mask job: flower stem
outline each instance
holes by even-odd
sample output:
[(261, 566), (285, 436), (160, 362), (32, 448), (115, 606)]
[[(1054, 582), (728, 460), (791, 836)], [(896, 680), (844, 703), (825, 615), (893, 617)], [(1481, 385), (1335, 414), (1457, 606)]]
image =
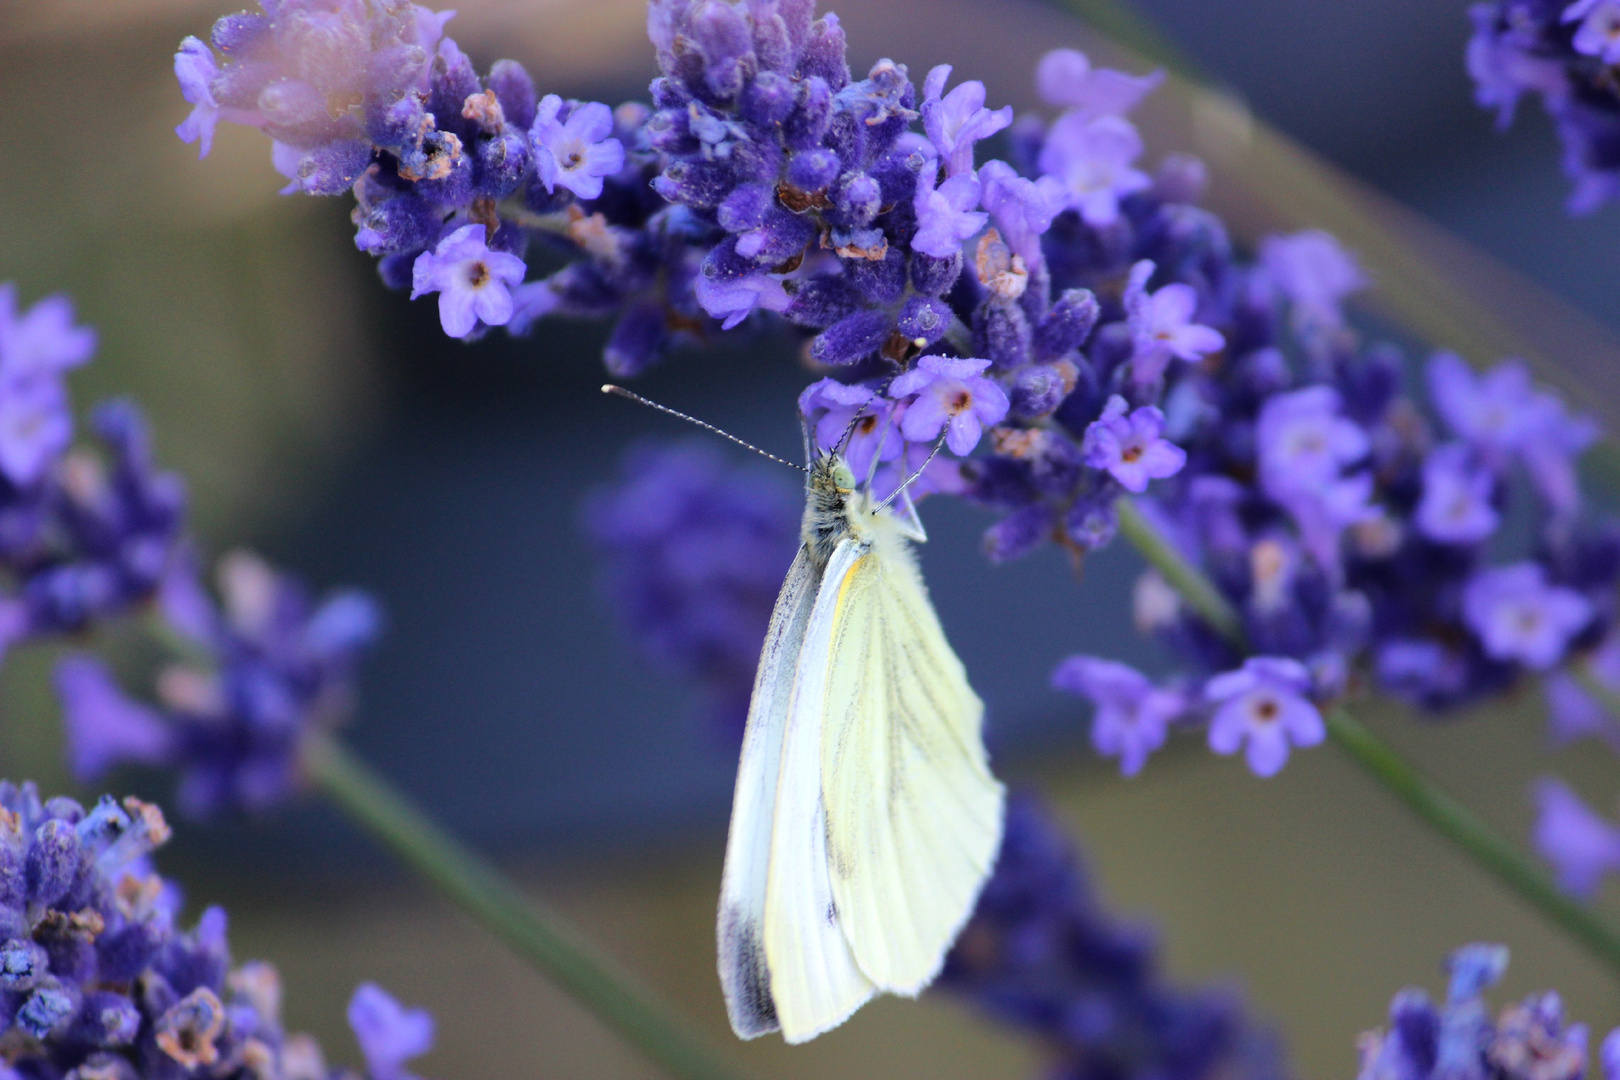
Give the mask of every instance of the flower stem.
[(520, 891), (493, 866), (459, 842), (334, 738), (317, 735), (308, 740), (303, 758), (309, 777), (328, 799), (536, 969), (548, 977), (670, 1075), (681, 1080), (741, 1080), (743, 1074), (726, 1061), (720, 1051), (646, 987), (571, 928), (561, 916)]
[(1516, 894), (1564, 930), (1620, 976), (1620, 936), (1588, 908), (1561, 891), (1537, 863), (1516, 846), (1499, 835), (1463, 805), (1423, 776), (1415, 767), (1377, 737), (1342, 706), (1327, 710), (1324, 717), (1331, 739), (1435, 831), (1456, 845)]
[[(1326, 710), (1324, 718), (1331, 740), (1436, 833), (1448, 840), (1514, 893), (1576, 940), (1620, 977), (1620, 936), (1593, 912), (1564, 894), (1532, 858), (1500, 835), (1381, 740), (1341, 705)], [(1120, 531), (1200, 617), (1243, 655), (1250, 652), (1239, 613), (1194, 563), (1184, 557), (1127, 496), (1116, 503)], [(1586, 676), (1582, 665), (1574, 666), (1578, 676)]]

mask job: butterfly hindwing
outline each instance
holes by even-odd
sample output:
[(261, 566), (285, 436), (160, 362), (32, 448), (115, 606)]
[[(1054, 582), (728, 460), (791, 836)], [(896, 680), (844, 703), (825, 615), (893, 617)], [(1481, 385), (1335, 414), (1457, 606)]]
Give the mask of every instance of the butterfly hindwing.
[(786, 576), (772, 615), (762, 651), (744, 734), (722, 880), (717, 930), (719, 975), (732, 1028), (739, 1037), (749, 1039), (778, 1029), (763, 941), (766, 880), (783, 741), (796, 668), (821, 576), (802, 547)]
[(990, 773), (981, 733), (983, 704), (968, 684), (964, 668), (946, 640), (898, 522), (883, 513), (874, 517), (872, 543), (856, 557), (829, 564), (806, 637), (806, 652), (823, 640), (827, 649), (822, 707), (821, 780), (826, 818), (828, 867), (840, 925), (862, 973), (881, 990), (915, 996), (937, 975), (947, 950), (969, 915), (995, 857), (1002, 829), (1003, 789)]

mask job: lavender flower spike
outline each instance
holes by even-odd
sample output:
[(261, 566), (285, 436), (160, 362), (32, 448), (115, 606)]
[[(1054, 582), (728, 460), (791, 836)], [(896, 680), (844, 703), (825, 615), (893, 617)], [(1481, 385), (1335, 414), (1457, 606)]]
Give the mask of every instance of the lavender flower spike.
[(925, 131), (945, 166), (947, 177), (953, 177), (973, 170), (974, 144), (1009, 126), (1014, 118), (1011, 105), (994, 111), (984, 108), (985, 88), (982, 82), (974, 80), (962, 83), (945, 95), (943, 91), (952, 66), (942, 64), (933, 68), (923, 82), (923, 100), (920, 109)]
[(1620, 870), (1620, 828), (1594, 813), (1566, 784), (1552, 777), (1544, 777), (1534, 787), (1537, 812), (1534, 839), (1536, 850), (1555, 867), (1560, 887), (1575, 895), (1591, 899), (1605, 875)]
[(616, 174), (624, 166), (625, 152), (622, 143), (611, 137), (614, 127), (613, 113), (605, 104), (594, 102), (574, 105), (560, 121), (565, 102), (554, 94), (541, 99), (529, 135), (538, 177), (549, 193), (562, 186), (582, 199), (595, 199), (603, 193), (603, 177)]
[(947, 429), (946, 444), (955, 455), (966, 456), (977, 444), (984, 428), (998, 424), (1007, 414), (1010, 402), (1001, 387), (983, 375), (989, 364), (989, 360), (926, 356), (918, 360), (915, 368), (897, 377), (890, 386), (890, 394), (895, 400), (916, 395), (901, 420), (901, 431), (907, 439), (916, 442), (930, 442), (938, 437), (942, 428)]
[(1246, 661), (1242, 668), (1213, 677), (1205, 687), (1205, 697), (1217, 706), (1209, 728), (1208, 740), (1212, 751), (1229, 756), (1247, 744), (1246, 760), (1251, 770), (1259, 777), (1269, 777), (1279, 772), (1289, 757), (1290, 746), (1309, 747), (1323, 742), (1327, 732), (1318, 708), (1306, 696), (1311, 684), (1309, 673), (1298, 661), (1280, 657), (1253, 657)]
[(413, 266), (413, 299), (438, 291), (441, 322), (446, 333), (453, 337), (466, 338), (472, 335), (479, 325), (498, 326), (509, 322), (514, 310), (510, 289), (520, 284), (526, 271), (525, 263), (517, 256), (489, 249), (486, 240), (487, 230), (481, 223), (461, 227), (441, 240), (435, 249), (418, 255)]
[(1087, 427), (1081, 450), (1089, 466), (1105, 470), (1128, 491), (1138, 494), (1146, 490), (1150, 480), (1176, 475), (1186, 463), (1186, 452), (1162, 437), (1165, 424), (1164, 414), (1156, 406), (1144, 406), (1127, 414), (1128, 405), (1123, 397), (1113, 394), (1099, 419)]
[(1092, 744), (1099, 754), (1119, 758), (1121, 773), (1127, 777), (1137, 776), (1151, 754), (1165, 744), (1171, 722), (1187, 709), (1185, 695), (1155, 686), (1145, 675), (1125, 664), (1093, 656), (1077, 655), (1064, 660), (1052, 674), (1053, 687), (1090, 699), (1095, 707), (1091, 730)]

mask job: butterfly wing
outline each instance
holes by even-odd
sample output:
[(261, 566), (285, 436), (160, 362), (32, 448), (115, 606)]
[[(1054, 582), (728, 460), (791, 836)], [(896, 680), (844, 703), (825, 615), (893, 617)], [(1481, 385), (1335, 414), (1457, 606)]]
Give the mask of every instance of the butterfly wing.
[[(913, 558), (895, 523), (884, 517), (871, 547), (842, 566), (829, 564), (807, 638), (807, 653), (817, 634), (830, 630), (822, 721), (821, 766), (827, 828), (827, 856), (838, 919), (861, 971), (881, 990), (917, 995), (938, 973), (947, 950), (969, 916), (1001, 841), (1004, 791), (991, 774), (981, 735), (983, 707), (944, 635)], [(819, 624), (829, 596), (835, 601), (826, 628)]]
[(786, 1042), (798, 1044), (839, 1025), (874, 994), (874, 987), (858, 967), (842, 930), (829, 879), (825, 814), (822, 796), (822, 722), (831, 621), (835, 606), (824, 583), (841, 578), (862, 547), (849, 539), (841, 541), (831, 557), (808, 622), (797, 661), (791, 706), (787, 715), (771, 837), (763, 922), (763, 941), (776, 1017)]
[(770, 992), (770, 979), (762, 941), (762, 927), (773, 820), (783, 741), (796, 666), (821, 577), (802, 547), (786, 576), (771, 617), (756, 675), (742, 746), (722, 880), (717, 929), (719, 974), (731, 1025), (738, 1036), (747, 1040), (778, 1029), (778, 1023)]

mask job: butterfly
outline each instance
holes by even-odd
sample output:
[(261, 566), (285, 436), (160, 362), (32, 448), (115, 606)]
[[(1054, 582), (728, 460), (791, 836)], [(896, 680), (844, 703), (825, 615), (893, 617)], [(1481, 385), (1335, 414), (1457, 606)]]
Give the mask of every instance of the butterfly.
[(723, 874), (717, 928), (719, 973), (731, 1026), (745, 1040), (779, 1029), (787, 1043), (804, 1042), (839, 1025), (877, 993), (916, 996), (934, 979), (992, 867), (1002, 834), (1004, 789), (991, 773), (981, 733), (983, 706), (937, 620), (910, 545), (926, 539), (908, 494), (909, 523), (873, 496), (871, 476), (860, 486), (837, 450), (815, 454), (809, 466), (801, 545), (775, 604), (758, 666), (742, 747)]

